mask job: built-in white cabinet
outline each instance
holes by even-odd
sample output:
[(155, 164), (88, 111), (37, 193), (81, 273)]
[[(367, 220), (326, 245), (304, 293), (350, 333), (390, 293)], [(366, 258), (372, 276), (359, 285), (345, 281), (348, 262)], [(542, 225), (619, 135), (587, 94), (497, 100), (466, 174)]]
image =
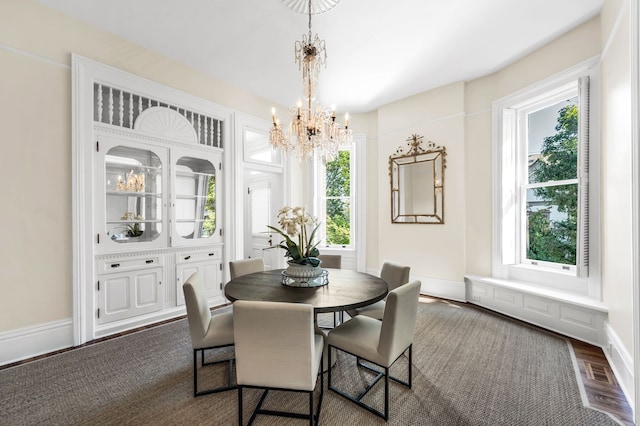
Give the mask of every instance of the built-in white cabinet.
[(79, 345), (94, 339), (186, 314), (181, 285), (195, 272), (201, 272), (210, 306), (226, 304), (222, 288), (233, 243), (231, 239), (233, 225), (229, 213), (231, 204), (227, 187), (234, 169), (231, 146), (234, 111), (205, 99), (72, 54), (72, 166), (73, 312), (74, 344)]
[[(151, 137), (134, 131), (114, 130), (108, 127), (96, 126), (96, 145), (94, 158), (95, 186), (93, 193), (95, 240), (94, 244), (96, 328), (97, 335), (104, 335), (149, 322), (155, 318), (175, 316), (184, 312), (184, 300), (182, 285), (193, 273), (199, 272), (204, 282), (208, 299), (211, 305), (224, 303), (221, 216), (222, 148), (195, 145), (161, 137)], [(178, 121), (187, 121), (175, 112), (154, 108), (155, 112)]]

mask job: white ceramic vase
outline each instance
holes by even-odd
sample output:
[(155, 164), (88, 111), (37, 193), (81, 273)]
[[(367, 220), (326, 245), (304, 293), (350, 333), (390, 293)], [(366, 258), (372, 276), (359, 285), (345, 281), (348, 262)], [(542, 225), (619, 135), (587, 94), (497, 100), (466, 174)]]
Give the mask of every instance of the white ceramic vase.
[(306, 279), (318, 277), (322, 275), (322, 269), (320, 265), (316, 266), (299, 264), (288, 261), (289, 266), (286, 270), (287, 275), (292, 278), (299, 278)]

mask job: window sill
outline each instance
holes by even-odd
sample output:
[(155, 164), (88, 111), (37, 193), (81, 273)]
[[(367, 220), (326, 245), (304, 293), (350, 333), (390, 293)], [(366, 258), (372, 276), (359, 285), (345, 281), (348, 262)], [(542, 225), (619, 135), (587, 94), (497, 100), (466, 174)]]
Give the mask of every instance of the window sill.
[(594, 293), (592, 287), (594, 283), (593, 280), (587, 277), (579, 277), (569, 271), (564, 271), (557, 269), (546, 268), (541, 266), (525, 265), (497, 265), (494, 269), (493, 277), (510, 282), (526, 283), (533, 288), (547, 289), (552, 292), (556, 292), (560, 294), (566, 294), (593, 299), (600, 293)]
[(547, 267), (541, 265), (523, 264), (518, 264), (509, 266), (511, 268), (518, 269), (526, 272), (537, 273), (542, 273), (555, 274), (566, 277), (571, 278), (577, 278), (575, 270), (564, 270), (559, 268), (555, 268)]
[(599, 300), (585, 296), (576, 294), (547, 287), (543, 287), (537, 284), (520, 281), (490, 277), (473, 275), (464, 275), (467, 279), (488, 284), (495, 286), (512, 290), (564, 303), (568, 303), (572, 305), (594, 310), (607, 314), (608, 310), (604, 303)]

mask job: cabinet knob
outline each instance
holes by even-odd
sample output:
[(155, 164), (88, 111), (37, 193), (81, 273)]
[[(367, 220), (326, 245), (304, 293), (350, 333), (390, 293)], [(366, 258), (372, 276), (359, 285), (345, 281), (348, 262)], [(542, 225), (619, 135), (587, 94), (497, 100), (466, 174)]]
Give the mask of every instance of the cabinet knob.
[(154, 262), (154, 260), (150, 259), (151, 260), (146, 260), (145, 262), (146, 264), (150, 264)]
[(214, 254), (216, 253), (210, 253), (207, 255), (212, 256), (216, 255)]
[(184, 259), (185, 260), (189, 260), (191, 258), (190, 254), (189, 256), (185, 256)]
[(120, 266), (120, 264), (118, 263), (114, 263), (110, 265), (112, 268), (116, 268)]

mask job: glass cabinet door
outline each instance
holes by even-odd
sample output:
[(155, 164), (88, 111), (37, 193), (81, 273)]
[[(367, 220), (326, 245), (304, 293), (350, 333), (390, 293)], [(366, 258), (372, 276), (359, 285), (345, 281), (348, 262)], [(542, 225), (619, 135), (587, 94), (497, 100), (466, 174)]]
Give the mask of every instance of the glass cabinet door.
[(158, 153), (150, 150), (115, 144), (107, 148), (104, 158), (104, 185), (105, 189), (104, 208), (104, 232), (109, 241), (119, 245), (138, 243), (144, 243), (148, 246), (155, 246), (154, 242), (162, 244), (164, 214), (163, 189), (163, 162)]
[(216, 232), (218, 228), (216, 208), (219, 184), (214, 159), (197, 158), (188, 156), (181, 156), (174, 165), (173, 192), (173, 201), (174, 213), (172, 218), (173, 224), (172, 245), (196, 243), (215, 242), (219, 241), (219, 236)]

